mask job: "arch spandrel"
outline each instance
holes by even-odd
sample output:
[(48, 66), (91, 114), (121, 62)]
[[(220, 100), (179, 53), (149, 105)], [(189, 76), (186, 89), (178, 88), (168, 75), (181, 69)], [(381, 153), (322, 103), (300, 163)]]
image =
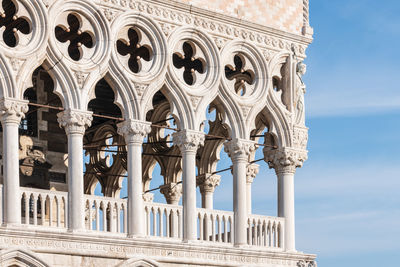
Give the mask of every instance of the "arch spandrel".
[(110, 46), (109, 41), (111, 38), (110, 27), (108, 21), (100, 10), (89, 1), (82, 1), (72, 0), (70, 1), (58, 1), (51, 5), (49, 12), (49, 25), (50, 31), (47, 55), (47, 60), (50, 66), (49, 69), (58, 69), (59, 74), (56, 76), (61, 76), (67, 73), (68, 79), (62, 83), (69, 85), (66, 88), (71, 91), (71, 96), (70, 107), (76, 109), (85, 110), (92, 90), (94, 90), (95, 85), (104, 75), (108, 67), (108, 63), (110, 56)]
[[(164, 84), (167, 60), (167, 40), (156, 22), (140, 13), (134, 12), (126, 12), (120, 14), (111, 25), (113, 34), (111, 42), (112, 50), (112, 54), (109, 66), (109, 71), (107, 77), (112, 78), (117, 90), (121, 96), (121, 100), (124, 104), (126, 112), (126, 117), (132, 118), (140, 120), (145, 120), (147, 111), (152, 108), (151, 102), (154, 95)], [(146, 49), (151, 50), (151, 57), (149, 61), (143, 59), (141, 51)], [(131, 68), (130, 60), (136, 64), (140, 64), (141, 68), (136, 70)], [(139, 35), (138, 41), (131, 37), (134, 30)], [(118, 51), (118, 44), (122, 45), (125, 51)], [(134, 41), (139, 48), (134, 47)], [(138, 57), (135, 60), (134, 56)]]

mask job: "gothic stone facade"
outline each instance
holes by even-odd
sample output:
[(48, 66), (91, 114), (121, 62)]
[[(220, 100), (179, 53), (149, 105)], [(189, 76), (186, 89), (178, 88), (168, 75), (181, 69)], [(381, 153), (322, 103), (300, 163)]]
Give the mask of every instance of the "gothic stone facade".
[[(312, 29), (309, 24), (309, 0), (221, 0), (215, 1), (179, 0), (0, 0), (0, 117), (1, 121), (0, 230), (0, 266), (271, 266), (316, 267), (315, 256), (297, 251), (295, 246), (294, 185), (295, 170), (307, 159), (308, 129), (305, 124), (304, 101), (305, 87), (302, 78), (306, 70), (303, 62), (306, 49), (312, 40)], [(252, 214), (251, 186), (259, 171), (261, 159), (276, 171), (278, 195), (276, 217)], [(233, 182), (233, 211), (214, 210), (214, 189), (222, 183), (217, 166), (223, 148), (232, 162), (231, 171)], [(157, 188), (151, 184), (153, 171), (158, 163), (165, 183)], [(165, 196), (167, 204), (155, 203), (152, 198), (155, 189)], [(127, 198), (119, 198), (123, 180), (127, 180)], [(201, 208), (196, 207), (196, 187), (201, 193)], [(101, 186), (102, 196), (94, 193), (97, 184)], [(256, 159), (257, 148), (262, 151), (263, 158)]]

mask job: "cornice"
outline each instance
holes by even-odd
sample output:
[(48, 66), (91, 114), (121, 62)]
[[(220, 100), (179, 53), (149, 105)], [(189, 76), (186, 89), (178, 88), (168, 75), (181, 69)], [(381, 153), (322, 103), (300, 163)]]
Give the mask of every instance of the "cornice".
[[(141, 0), (132, 1), (122, 0), (94, 0), (98, 5), (104, 7), (122, 11), (129, 9), (144, 13), (159, 22), (172, 24), (176, 26), (191, 25), (200, 28), (216, 37), (220, 37), (228, 39), (242, 39), (251, 42), (261, 48), (279, 51), (283, 50), (290, 51), (293, 46), (297, 47), (299, 57), (305, 57), (305, 51), (308, 45), (312, 42), (312, 38), (299, 34), (290, 33), (282, 30), (241, 19), (184, 3), (171, 0), (149, 0), (145, 1)], [(185, 20), (189, 18), (191, 22)]]

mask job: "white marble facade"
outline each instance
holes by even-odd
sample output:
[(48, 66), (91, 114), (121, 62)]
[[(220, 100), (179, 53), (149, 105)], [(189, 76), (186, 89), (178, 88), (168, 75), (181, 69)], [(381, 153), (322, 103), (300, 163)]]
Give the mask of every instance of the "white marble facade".
[[(0, 266), (275, 266), (316, 267), (315, 255), (298, 252), (295, 245), (294, 174), (307, 158), (308, 129), (305, 124), (304, 102), (305, 86), (303, 82), (305, 50), (313, 38), (308, 19), (308, 0), (277, 1), (283, 5), (300, 6), (299, 19), (292, 14), (296, 26), (286, 30), (284, 20), (277, 29), (274, 24), (249, 22), (199, 6), (193, 7), (183, 1), (161, 0), (0, 0), (0, 116), (2, 129), (0, 208)], [(277, 215), (269, 216), (251, 214), (251, 186), (261, 167), (254, 162), (256, 149), (262, 149), (265, 163), (275, 170), (278, 186)], [(223, 148), (232, 161), (231, 173), (233, 177), (233, 212), (213, 210), (213, 192), (220, 183), (217, 166)], [(151, 174), (156, 164), (160, 165), (165, 184), (159, 188), (168, 204), (154, 203), (150, 188)], [(122, 177), (126, 177), (128, 198), (119, 199)], [(205, 132), (204, 123), (210, 111), (215, 111), (215, 119), (209, 122), (209, 130)], [(198, 185), (202, 198), (202, 208), (196, 207), (196, 189)], [(94, 196), (94, 186), (101, 183), (104, 196)], [(85, 155), (90, 160), (85, 166), (82, 160)]]

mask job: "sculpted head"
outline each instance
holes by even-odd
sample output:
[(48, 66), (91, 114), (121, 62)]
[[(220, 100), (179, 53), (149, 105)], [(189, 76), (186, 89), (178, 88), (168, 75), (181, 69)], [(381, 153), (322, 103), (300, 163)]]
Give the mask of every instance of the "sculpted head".
[(299, 62), (297, 65), (297, 73), (302, 76), (306, 73), (306, 64), (302, 63), (304, 62)]

